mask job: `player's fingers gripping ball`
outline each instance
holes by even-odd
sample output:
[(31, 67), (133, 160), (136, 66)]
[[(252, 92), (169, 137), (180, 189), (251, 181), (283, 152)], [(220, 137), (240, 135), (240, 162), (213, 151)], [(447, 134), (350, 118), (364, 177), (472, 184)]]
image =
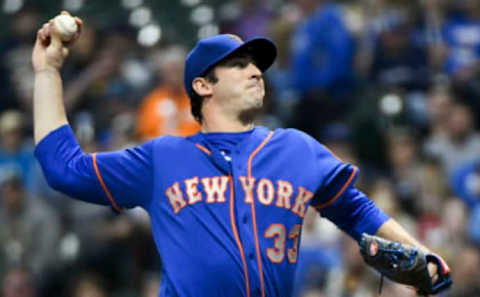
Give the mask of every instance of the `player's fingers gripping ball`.
[(69, 48), (79, 37), (82, 29), (83, 23), (81, 19), (72, 16), (66, 11), (62, 11), (61, 13), (50, 20), (39, 29), (37, 33), (37, 38), (32, 55), (32, 63), (35, 70), (42, 70), (51, 67), (58, 69), (63, 65), (64, 59), (68, 56)]
[[(409, 245), (391, 241), (375, 236), (363, 234), (360, 243), (360, 251), (365, 262), (383, 275), (396, 282), (416, 287), (419, 295), (435, 294), (450, 287), (452, 283), (450, 275), (450, 270), (444, 261), (438, 256), (434, 254), (426, 253), (421, 250)], [(438, 268), (438, 279), (435, 283), (428, 270), (428, 263), (435, 263)]]
[(53, 20), (56, 30), (62, 42), (69, 42), (73, 40), (73, 39), (76, 35), (79, 29), (76, 19), (69, 14), (67, 13), (63, 13), (61, 14), (56, 16)]

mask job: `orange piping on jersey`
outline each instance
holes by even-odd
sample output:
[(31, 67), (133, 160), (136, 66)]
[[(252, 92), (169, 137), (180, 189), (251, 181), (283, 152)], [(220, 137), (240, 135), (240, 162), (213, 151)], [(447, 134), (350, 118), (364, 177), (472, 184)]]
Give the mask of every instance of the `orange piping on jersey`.
[(272, 137), (274, 132), (272, 130), (267, 137), (264, 140), (255, 150), (250, 156), (248, 162), (248, 177), (250, 177), (252, 176), (251, 171), (251, 164), (254, 157), (266, 144)]
[[(263, 274), (263, 270), (260, 251), (258, 236), (256, 220), (255, 207), (255, 203), (253, 200), (251, 204), (252, 219), (256, 250), (258, 266), (259, 268), (260, 281), (261, 287), (262, 297), (265, 297), (265, 288)], [(252, 174), (252, 161), (254, 157), (266, 144), (272, 137), (274, 132), (272, 130), (264, 140), (254, 151), (250, 156), (248, 162), (248, 177), (251, 178)]]
[(115, 210), (119, 212), (122, 210), (116, 203), (114, 199), (103, 180), (103, 179), (98, 168), (96, 160), (96, 153), (95, 153), (93, 154), (92, 155), (92, 159), (95, 172), (98, 179), (105, 193), (112, 205)]
[(247, 295), (247, 297), (250, 297), (250, 288), (248, 272), (247, 267), (244, 250), (239, 237), (235, 221), (234, 208), (234, 188), (233, 179), (231, 175), (228, 176), (231, 185), (230, 189), (231, 193), (230, 194), (230, 215), (232, 227), (235, 239), (236, 242), (239, 249), (243, 266), (245, 279), (245, 284)]
[(197, 143), (195, 144), (197, 147), (197, 148), (209, 155), (211, 155), (212, 154), (210, 150), (209, 150), (203, 146)]
[(328, 202), (315, 206), (315, 209), (322, 209), (327, 207), (334, 203), (343, 193), (350, 184), (352, 181), (357, 171), (357, 169), (355, 166), (354, 169), (351, 174), (348, 180), (347, 181), (336, 195), (331, 199)]

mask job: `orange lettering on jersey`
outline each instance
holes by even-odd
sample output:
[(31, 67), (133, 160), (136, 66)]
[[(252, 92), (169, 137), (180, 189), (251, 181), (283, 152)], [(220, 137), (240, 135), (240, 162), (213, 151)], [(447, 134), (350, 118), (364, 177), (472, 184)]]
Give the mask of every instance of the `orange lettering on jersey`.
[(197, 177), (193, 177), (195, 178), (187, 179), (185, 181), (186, 193), (188, 197), (188, 204), (192, 205), (193, 204), (198, 202), (202, 200), (202, 196), (200, 192), (198, 192), (198, 188), (199, 178)]
[(306, 206), (309, 200), (313, 198), (314, 194), (306, 189), (302, 187), (299, 187), (299, 191), (298, 194), (295, 199), (295, 203), (291, 211), (303, 218), (305, 217), (307, 207)]
[(255, 183), (255, 178), (253, 177), (248, 177), (240, 176), (239, 179), (240, 181), (245, 194), (245, 203), (253, 203), (253, 190)]
[(175, 214), (176, 214), (187, 204), (184, 198), (178, 182), (175, 182), (173, 185), (166, 190), (166, 195), (169, 199), (169, 201), (173, 209)]
[(275, 195), (275, 191), (273, 183), (268, 179), (266, 178), (262, 178), (259, 182), (257, 186), (257, 197), (259, 201), (260, 202), (265, 205), (270, 205), (273, 201)]
[(277, 197), (276, 206), (278, 207), (282, 207), (288, 209), (290, 209), (291, 205), (290, 200), (292, 195), (294, 191), (293, 186), (288, 181), (278, 180), (277, 183)]
[(206, 201), (207, 203), (222, 202), (226, 202), (225, 194), (229, 180), (227, 176), (222, 176), (220, 177), (210, 177), (202, 178), (202, 182), (205, 191), (207, 195)]

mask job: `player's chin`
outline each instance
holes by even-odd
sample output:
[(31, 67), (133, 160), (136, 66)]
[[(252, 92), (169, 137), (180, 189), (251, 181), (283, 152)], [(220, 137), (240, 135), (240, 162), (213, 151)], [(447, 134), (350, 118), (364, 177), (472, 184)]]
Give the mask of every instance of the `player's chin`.
[(249, 100), (248, 104), (247, 109), (261, 109), (263, 106), (263, 96), (252, 96)]
[(264, 91), (259, 91), (261, 90), (254, 92), (250, 95), (248, 100), (252, 107), (260, 107), (260, 109), (263, 105), (263, 101), (265, 93)]
[(254, 95), (256, 96), (248, 96), (248, 97), (244, 99), (241, 109), (241, 113), (252, 114), (256, 114), (262, 110), (263, 106), (263, 96), (259, 96), (259, 94)]

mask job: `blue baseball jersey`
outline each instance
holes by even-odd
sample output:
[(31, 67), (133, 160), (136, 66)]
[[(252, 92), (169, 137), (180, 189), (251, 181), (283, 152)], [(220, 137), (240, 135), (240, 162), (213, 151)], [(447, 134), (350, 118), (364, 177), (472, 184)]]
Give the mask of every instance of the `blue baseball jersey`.
[(115, 209), (141, 206), (149, 213), (154, 239), (163, 264), (163, 277), (159, 296), (279, 296), (291, 296), (303, 219), (309, 206), (315, 207), (320, 213), (357, 240), (362, 232), (373, 234), (389, 218), (364, 195), (352, 186), (359, 172), (354, 166), (342, 162), (322, 145), (308, 135), (293, 129), (278, 129), (272, 132), (263, 127), (256, 127), (242, 138), (229, 153), (228, 158), (201, 133), (186, 138), (169, 136), (160, 137), (133, 148), (121, 151), (90, 154), (84, 154), (75, 140), (72, 130), (66, 125), (52, 132), (37, 145), (35, 153), (51, 186), (75, 198), (98, 204), (110, 205)]

